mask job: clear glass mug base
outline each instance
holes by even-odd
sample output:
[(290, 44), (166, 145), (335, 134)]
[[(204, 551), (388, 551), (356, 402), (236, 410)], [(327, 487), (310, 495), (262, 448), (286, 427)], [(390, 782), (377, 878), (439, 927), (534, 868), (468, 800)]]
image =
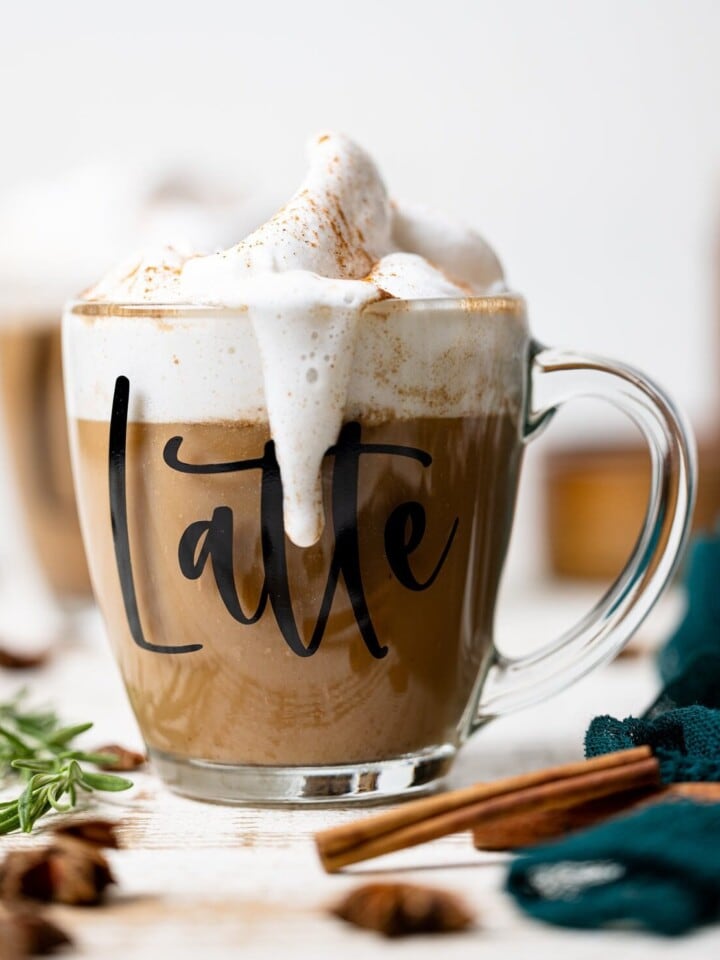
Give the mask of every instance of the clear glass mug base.
[(344, 765), (298, 766), (236, 765), (187, 758), (149, 748), (149, 755), (155, 769), (164, 782), (175, 792), (193, 799), (216, 803), (277, 806), (290, 804), (311, 805), (338, 803), (375, 803), (431, 791), (448, 773), (456, 753), (454, 746), (444, 745), (396, 759)]

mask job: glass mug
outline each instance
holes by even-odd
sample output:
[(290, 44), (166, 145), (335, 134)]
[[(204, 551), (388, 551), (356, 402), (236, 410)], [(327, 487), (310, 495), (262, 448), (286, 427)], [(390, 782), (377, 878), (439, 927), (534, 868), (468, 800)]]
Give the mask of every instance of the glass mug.
[[(196, 798), (234, 802), (288, 802), (389, 797), (427, 788), (446, 774), (459, 747), (489, 719), (547, 698), (618, 652), (652, 607), (674, 571), (687, 533), (694, 493), (694, 444), (682, 417), (658, 387), (630, 367), (593, 357), (541, 348), (530, 338), (523, 299), (504, 295), (461, 300), (383, 301), (365, 307), (357, 329), (343, 425), (322, 466), (325, 528), (317, 545), (297, 548), (284, 534), (282, 482), (266, 414), (261, 356), (246, 309), (71, 303), (64, 318), (64, 365), (76, 493), (93, 583), (127, 691), (156, 769), (172, 788)], [(601, 601), (574, 629), (531, 655), (508, 659), (493, 644), (494, 607), (512, 524), (523, 447), (545, 427), (558, 405), (578, 396), (603, 397), (625, 411), (638, 424), (651, 448), (653, 479), (645, 525), (627, 565)]]

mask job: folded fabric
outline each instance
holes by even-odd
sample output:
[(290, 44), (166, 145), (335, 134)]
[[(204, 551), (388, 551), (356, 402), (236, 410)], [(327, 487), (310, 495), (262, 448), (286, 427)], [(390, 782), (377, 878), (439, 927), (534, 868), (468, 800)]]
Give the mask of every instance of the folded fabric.
[(720, 534), (698, 536), (694, 539), (690, 552), (685, 579), (687, 606), (684, 618), (658, 655), (658, 667), (664, 686), (657, 700), (645, 713), (645, 717), (654, 717), (670, 709), (697, 704), (720, 709), (720, 589)]
[(588, 757), (645, 744), (650, 745), (660, 763), (661, 775), (664, 782), (720, 780), (720, 589), (720, 534), (697, 536), (692, 545), (685, 579), (688, 599), (685, 617), (658, 655), (658, 665), (664, 687), (655, 701), (642, 717), (618, 720), (608, 716), (597, 717), (590, 723), (585, 740), (585, 750)]
[(648, 744), (659, 761), (662, 782), (720, 781), (720, 711), (700, 706), (693, 706), (668, 711), (652, 719), (629, 717), (622, 721), (606, 715), (594, 718), (587, 731), (585, 739), (585, 754), (589, 757)]
[(667, 935), (678, 935), (720, 918), (720, 806), (678, 800), (660, 803), (561, 840), (523, 852), (511, 867), (506, 886), (521, 908), (539, 920), (568, 927), (591, 928), (618, 925), (640, 928)]
[[(693, 705), (701, 705), (715, 709), (720, 709), (720, 650), (716, 651), (705, 649), (694, 654), (688, 650), (683, 651), (682, 659), (672, 659), (678, 671), (673, 678), (669, 679), (655, 701), (645, 710), (643, 717), (652, 719), (676, 708)], [(720, 648), (720, 633), (718, 633), (718, 645)]]

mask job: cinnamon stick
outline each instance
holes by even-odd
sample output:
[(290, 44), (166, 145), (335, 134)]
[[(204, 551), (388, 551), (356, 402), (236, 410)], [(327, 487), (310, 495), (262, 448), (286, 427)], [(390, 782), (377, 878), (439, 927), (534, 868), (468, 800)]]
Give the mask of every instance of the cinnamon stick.
[(481, 823), (473, 827), (473, 840), (476, 848), (486, 851), (500, 851), (513, 850), (564, 836), (575, 831), (592, 826), (619, 814), (624, 813), (643, 805), (681, 797), (692, 799), (698, 802), (720, 803), (720, 783), (691, 782), (674, 784), (660, 788), (651, 787), (639, 790), (633, 790), (598, 798), (563, 809), (551, 809), (514, 816), (483, 817)]
[(659, 785), (659, 766), (649, 747), (640, 747), (605, 755), (586, 761), (567, 764), (489, 783), (484, 783), (415, 801), (378, 815), (353, 823), (318, 833), (315, 839), (321, 860), (327, 872), (334, 872), (345, 866), (475, 827), (486, 817), (523, 815), (531, 811), (563, 808), (615, 793)]
[(594, 825), (657, 797), (664, 796), (668, 789), (652, 787), (636, 790), (631, 790), (596, 798), (567, 807), (528, 812), (520, 815), (485, 817), (473, 829), (473, 842), (476, 848), (485, 851), (509, 851), (554, 839)]

